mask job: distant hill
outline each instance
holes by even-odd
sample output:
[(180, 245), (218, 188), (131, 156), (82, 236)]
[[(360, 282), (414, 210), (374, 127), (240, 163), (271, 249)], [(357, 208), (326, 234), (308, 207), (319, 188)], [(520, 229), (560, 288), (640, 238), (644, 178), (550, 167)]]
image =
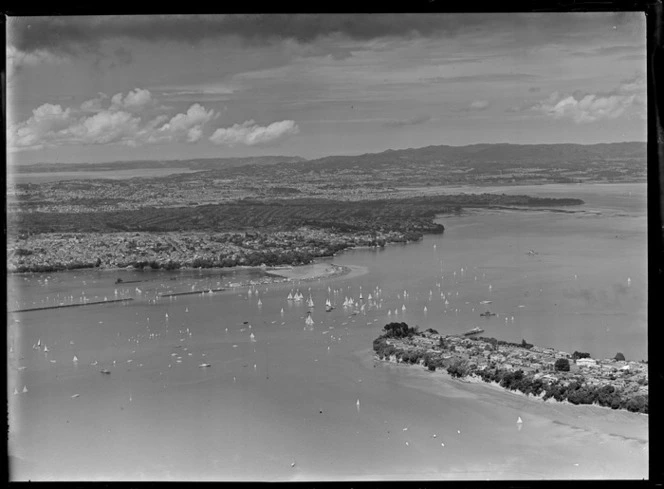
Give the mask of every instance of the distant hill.
[(595, 163), (615, 161), (634, 160), (646, 161), (646, 142), (623, 142), (587, 145), (573, 144), (537, 144), (527, 145), (505, 144), (479, 144), (464, 146), (450, 146), (444, 145), (402, 150), (391, 150), (354, 156), (331, 156), (305, 162), (303, 166), (318, 166), (338, 169), (359, 166), (390, 166), (394, 164), (404, 165), (409, 163), (432, 164), (454, 164), (454, 166), (505, 166), (514, 167), (538, 165), (544, 167), (568, 167), (586, 163)]
[(303, 158), (290, 156), (261, 156), (259, 157), (229, 158), (208, 158), (185, 160), (141, 160), (98, 163), (40, 163), (28, 165), (18, 165), (12, 168), (13, 172), (20, 173), (64, 172), (87, 171), (112, 171), (142, 169), (185, 168), (193, 170), (210, 170), (231, 168), (249, 165), (259, 166), (307, 161)]

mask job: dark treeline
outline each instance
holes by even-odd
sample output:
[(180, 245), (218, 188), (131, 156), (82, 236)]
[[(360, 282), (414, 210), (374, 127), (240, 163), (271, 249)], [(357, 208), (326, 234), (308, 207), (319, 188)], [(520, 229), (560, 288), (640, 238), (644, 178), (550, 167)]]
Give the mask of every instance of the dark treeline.
[(438, 214), (457, 213), (465, 207), (478, 207), (496, 205), (540, 206), (563, 205), (578, 205), (584, 202), (578, 199), (543, 199), (525, 196), (512, 196), (488, 194), (474, 195), (462, 195), (423, 197), (411, 199), (343, 202), (321, 199), (304, 199), (273, 201), (261, 201), (247, 199), (231, 204), (205, 205), (193, 207), (158, 208), (148, 207), (136, 210), (107, 211), (78, 213), (37, 212), (25, 213), (11, 213), (8, 217), (8, 226), (19, 233), (34, 234), (60, 232), (127, 232), (136, 231), (159, 232), (195, 231), (207, 230), (219, 232), (249, 229), (267, 229), (290, 230), (305, 226), (344, 232), (366, 231), (375, 232), (396, 232), (409, 235), (404, 240), (420, 239), (424, 233), (442, 233), (445, 227), (433, 221)]

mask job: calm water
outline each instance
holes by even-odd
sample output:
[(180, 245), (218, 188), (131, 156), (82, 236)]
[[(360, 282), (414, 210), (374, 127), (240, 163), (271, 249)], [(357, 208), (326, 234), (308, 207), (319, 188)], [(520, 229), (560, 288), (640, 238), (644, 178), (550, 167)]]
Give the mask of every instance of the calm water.
[[(123, 272), (80, 272), (8, 278), (10, 309), (80, 301), (135, 297), (130, 303), (9, 314), (10, 447), (16, 458), (15, 477), (37, 479), (208, 479), (279, 480), (294, 479), (646, 477), (647, 473), (647, 417), (596, 408), (554, 407), (505, 394), (480, 395), (455, 388), (415, 369), (372, 363), (371, 343), (386, 322), (396, 320), (455, 334), (480, 325), (487, 336), (591, 353), (595, 357), (609, 357), (620, 351), (629, 359), (647, 359), (647, 281), (645, 185), (509, 187), (495, 191), (584, 198), (587, 204), (568, 213), (541, 211), (485, 211), (441, 219), (447, 228), (443, 236), (427, 236), (422, 242), (375, 251), (354, 250), (325, 261), (353, 267), (350, 276), (298, 284), (303, 294), (314, 298), (313, 326), (305, 325), (307, 306), (285, 300), (293, 285), (275, 284), (234, 288), (226, 292), (151, 301), (158, 294), (221, 287), (264, 276), (260, 271)], [(578, 418), (576, 408), (616, 427), (611, 436), (568, 425)], [(378, 299), (357, 316), (340, 306), (346, 296), (358, 299), (360, 294)], [(338, 306), (331, 313), (323, 311), (326, 297)], [(499, 315), (487, 320), (478, 315), (487, 309)], [(116, 277), (143, 282), (114, 285)], [(523, 430), (514, 427), (517, 416), (524, 417)], [(49, 353), (32, 349), (39, 340)]]

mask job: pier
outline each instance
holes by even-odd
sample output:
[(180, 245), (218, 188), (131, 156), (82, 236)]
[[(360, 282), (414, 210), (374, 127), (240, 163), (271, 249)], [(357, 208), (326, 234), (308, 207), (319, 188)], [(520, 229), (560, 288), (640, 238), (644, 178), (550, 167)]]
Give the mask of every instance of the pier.
[(7, 312), (11, 313), (16, 313), (25, 312), (46, 310), (73, 307), (78, 307), (94, 305), (114, 303), (129, 301), (135, 300), (132, 298), (126, 298), (122, 299), (118, 299), (98, 301), (82, 303), (67, 304), (63, 304), (51, 306), (32, 308), (20, 309)]

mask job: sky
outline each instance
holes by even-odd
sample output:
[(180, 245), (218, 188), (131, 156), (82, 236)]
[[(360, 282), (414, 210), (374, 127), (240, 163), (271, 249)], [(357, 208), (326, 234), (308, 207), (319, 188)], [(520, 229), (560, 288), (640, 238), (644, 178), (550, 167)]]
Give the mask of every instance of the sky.
[(76, 162), (288, 155), (310, 158), (439, 145), (462, 145), (478, 143), (592, 143), (646, 140), (646, 30), (644, 13), (602, 13), (269, 15), (14, 17), (7, 20), (7, 146), (9, 163)]

